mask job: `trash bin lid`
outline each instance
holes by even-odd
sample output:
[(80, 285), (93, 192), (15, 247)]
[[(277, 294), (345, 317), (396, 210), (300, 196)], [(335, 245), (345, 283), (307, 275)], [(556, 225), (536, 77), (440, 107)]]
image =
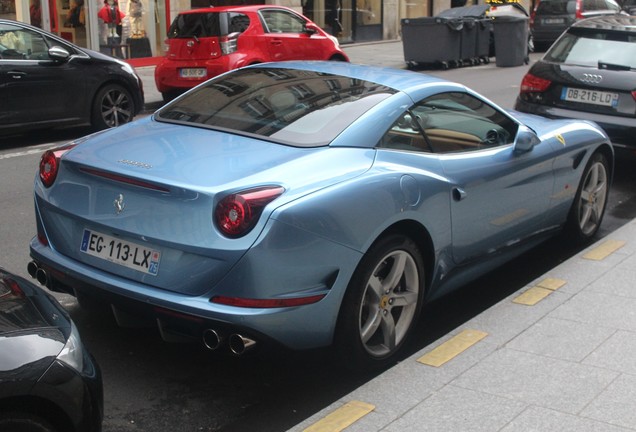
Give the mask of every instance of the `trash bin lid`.
[(486, 5), (475, 5), (469, 6), (459, 7), (448, 9), (439, 13), (437, 17), (457, 18), (470, 17), (477, 18), (484, 17), (486, 13), (489, 9), (491, 5), (484, 4)]

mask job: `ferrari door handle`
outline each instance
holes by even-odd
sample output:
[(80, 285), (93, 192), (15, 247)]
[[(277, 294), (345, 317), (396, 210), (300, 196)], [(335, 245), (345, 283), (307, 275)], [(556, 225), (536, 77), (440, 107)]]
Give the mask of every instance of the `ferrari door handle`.
[(455, 201), (460, 201), (464, 199), (467, 195), (465, 191), (462, 189), (458, 187), (454, 187), (452, 190), (452, 196)]

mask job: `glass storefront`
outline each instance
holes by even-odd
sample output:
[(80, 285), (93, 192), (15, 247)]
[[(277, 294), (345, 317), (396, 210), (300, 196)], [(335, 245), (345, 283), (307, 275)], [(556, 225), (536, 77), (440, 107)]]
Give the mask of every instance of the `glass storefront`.
[[(126, 59), (142, 59), (162, 56), (167, 29), (171, 21), (179, 12), (211, 4), (206, 0), (0, 0), (0, 17), (27, 22), (57, 34), (78, 45)], [(399, 19), (429, 16), (432, 0), (241, 0), (240, 3), (256, 3), (286, 4), (307, 16), (328, 32), (338, 38), (341, 43), (374, 41), (399, 34)], [(239, 0), (220, 0), (211, 2), (216, 5), (237, 4)], [(436, 4), (447, 1), (450, 8), (450, 0), (435, 0)]]
[(26, 22), (54, 33), (78, 45), (125, 59), (159, 56), (163, 55), (163, 44), (167, 27), (166, 4), (170, 0), (30, 0), (26, 1), (16, 0), (0, 0), (0, 17)]

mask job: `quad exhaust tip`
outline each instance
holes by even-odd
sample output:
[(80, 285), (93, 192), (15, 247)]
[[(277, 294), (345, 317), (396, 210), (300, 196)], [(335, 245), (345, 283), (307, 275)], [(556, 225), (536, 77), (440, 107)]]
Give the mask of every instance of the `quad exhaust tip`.
[(225, 340), (224, 335), (213, 329), (206, 329), (203, 333), (202, 337), (203, 343), (206, 348), (210, 350), (214, 350), (218, 349)]
[(27, 271), (29, 275), (37, 280), (40, 284), (44, 286), (48, 286), (49, 280), (47, 272), (43, 269), (39, 267), (35, 261), (32, 261), (27, 264)]
[(232, 334), (229, 338), (229, 344), (230, 350), (233, 354), (238, 355), (242, 355), (255, 347), (256, 341), (254, 340), (239, 334)]

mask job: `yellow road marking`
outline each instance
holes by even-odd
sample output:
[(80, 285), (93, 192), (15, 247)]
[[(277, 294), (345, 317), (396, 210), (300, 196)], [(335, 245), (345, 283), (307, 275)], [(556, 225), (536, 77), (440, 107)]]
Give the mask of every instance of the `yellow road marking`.
[(599, 246), (587, 252), (582, 258), (599, 261), (604, 259), (611, 254), (625, 245), (626, 243), (625, 241), (611, 240), (607, 240)]
[(513, 303), (515, 303), (529, 306), (533, 306), (559, 288), (566, 284), (566, 281), (556, 278), (546, 278), (514, 299), (513, 298)]
[(566, 284), (566, 281), (556, 278), (547, 278), (537, 284), (537, 286), (543, 288), (554, 291)]
[(304, 430), (304, 432), (340, 432), (375, 409), (375, 406), (361, 401), (350, 401), (325, 417)]
[(487, 333), (481, 331), (466, 329), (449, 340), (440, 345), (428, 353), (418, 359), (417, 361), (423, 364), (435, 367), (439, 367), (457, 356), (487, 336)]
[(529, 289), (514, 299), (513, 302), (514, 303), (530, 306), (535, 305), (553, 292), (552, 290), (536, 286)]

